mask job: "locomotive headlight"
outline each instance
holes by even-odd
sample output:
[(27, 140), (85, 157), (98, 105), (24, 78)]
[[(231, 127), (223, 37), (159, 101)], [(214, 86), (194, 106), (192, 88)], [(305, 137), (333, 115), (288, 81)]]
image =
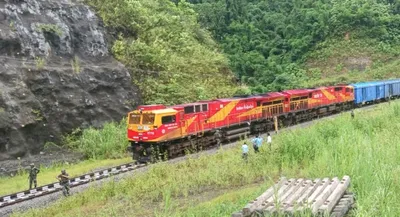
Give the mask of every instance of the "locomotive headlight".
[(143, 128), (143, 126), (139, 125), (138, 128), (138, 130), (142, 130)]

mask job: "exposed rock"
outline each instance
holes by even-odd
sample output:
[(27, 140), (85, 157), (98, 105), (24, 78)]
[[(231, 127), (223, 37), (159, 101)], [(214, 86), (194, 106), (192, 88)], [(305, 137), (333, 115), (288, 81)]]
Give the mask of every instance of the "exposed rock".
[(349, 70), (356, 70), (361, 72), (366, 70), (372, 63), (372, 60), (368, 57), (348, 57), (344, 62), (345, 67)]
[(0, 79), (0, 160), (26, 156), (39, 153), (46, 142), (58, 142), (61, 135), (70, 132), (75, 128), (92, 126), (99, 127), (106, 121), (119, 120), (141, 100), (138, 89), (132, 84), (130, 74), (124, 66), (113, 59), (109, 51), (110, 44), (107, 40), (108, 36), (100, 20), (88, 6), (69, 0), (52, 1), (48, 0), (8, 0), (0, 2)]

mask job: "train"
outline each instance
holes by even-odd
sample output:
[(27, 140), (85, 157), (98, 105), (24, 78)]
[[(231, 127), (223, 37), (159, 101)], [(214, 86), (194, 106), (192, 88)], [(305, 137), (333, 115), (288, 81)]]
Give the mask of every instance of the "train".
[(252, 95), (245, 95), (219, 99), (199, 101), (192, 103), (168, 106), (162, 105), (141, 105), (135, 110), (128, 113), (127, 122), (127, 137), (129, 141), (133, 159), (139, 163), (152, 162), (185, 154), (186, 150), (197, 151), (218, 144), (229, 142), (239, 138), (243, 138), (251, 134), (263, 133), (274, 129), (276, 125), (287, 126), (300, 122), (374, 103), (385, 101), (400, 97), (400, 79), (388, 80), (336, 85), (313, 88), (288, 90)]

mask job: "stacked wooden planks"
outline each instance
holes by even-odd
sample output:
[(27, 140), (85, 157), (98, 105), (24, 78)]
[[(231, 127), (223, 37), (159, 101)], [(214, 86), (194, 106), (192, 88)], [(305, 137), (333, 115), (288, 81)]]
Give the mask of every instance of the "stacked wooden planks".
[(245, 206), (242, 211), (232, 214), (232, 217), (241, 217), (269, 215), (279, 214), (285, 214), (289, 216), (297, 215), (302, 213), (307, 214), (311, 214), (311, 216), (331, 216), (340, 217), (345, 215), (354, 203), (354, 194), (347, 192), (347, 189), (350, 185), (350, 176), (345, 176), (340, 180), (336, 177), (332, 179), (327, 178), (311, 180), (299, 179), (290, 179), (282, 178), (274, 185), (253, 201), (252, 201)]

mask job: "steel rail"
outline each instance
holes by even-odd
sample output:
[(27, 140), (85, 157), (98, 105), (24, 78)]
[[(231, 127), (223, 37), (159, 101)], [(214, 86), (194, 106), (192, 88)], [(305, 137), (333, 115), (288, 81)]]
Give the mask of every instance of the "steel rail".
[[(34, 189), (19, 192), (3, 196), (0, 197), (0, 208), (8, 206), (42, 196), (54, 193), (62, 190), (62, 186), (57, 182), (52, 183), (38, 187)], [(100, 180), (115, 175), (138, 169), (139, 168), (147, 166), (143, 164), (139, 165), (135, 165), (134, 163), (128, 163), (106, 169), (78, 176), (70, 179), (70, 186), (71, 188), (94, 181)]]

